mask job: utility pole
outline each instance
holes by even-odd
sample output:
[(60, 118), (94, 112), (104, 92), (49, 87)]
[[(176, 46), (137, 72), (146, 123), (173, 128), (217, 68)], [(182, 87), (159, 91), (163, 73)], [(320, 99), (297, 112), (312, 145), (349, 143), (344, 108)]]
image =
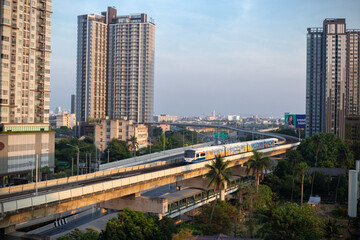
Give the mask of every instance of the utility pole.
[(72, 156), (72, 167), (71, 176), (73, 176), (73, 168), (74, 162), (74, 158)]
[(165, 151), (165, 133), (163, 133), (163, 151)]
[(108, 154), (108, 164), (109, 162), (109, 154), (110, 150), (109, 149), (107, 150)]
[(36, 177), (35, 175), (36, 179), (35, 184), (35, 188), (36, 190), (35, 195), (38, 195), (38, 162), (39, 154), (36, 154), (36, 167), (35, 165), (36, 171)]
[(91, 174), (91, 163), (92, 165), (91, 153), (89, 153), (90, 157), (89, 158), (90, 172)]
[(79, 147), (77, 146), (78, 153), (77, 154), (77, 177), (79, 174)]
[(87, 155), (89, 154), (86, 153), (85, 165), (86, 173), (87, 175), (88, 171), (88, 166)]

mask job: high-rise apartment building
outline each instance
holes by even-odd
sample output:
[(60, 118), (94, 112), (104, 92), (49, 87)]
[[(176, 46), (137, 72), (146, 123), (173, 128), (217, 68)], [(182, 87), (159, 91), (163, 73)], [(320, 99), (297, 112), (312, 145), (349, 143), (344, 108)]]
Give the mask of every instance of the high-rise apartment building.
[(1, 164), (0, 175), (6, 175), (31, 170), (35, 164), (35, 154), (40, 156), (40, 165), (53, 167), (54, 161), (54, 134), (49, 131), (50, 60), (51, 46), (50, 40), (51, 34), (51, 0), (0, 0), (0, 38), (1, 55), (0, 60), (0, 128), (1, 133), (0, 138), (0, 166)]
[(76, 96), (77, 95), (73, 94), (71, 96), (71, 112), (69, 113), (74, 114), (76, 113)]
[(155, 26), (153, 22), (148, 20), (146, 14), (140, 14), (117, 16), (116, 9), (109, 7), (107, 12), (104, 12), (100, 15), (93, 14), (89, 15), (83, 15), (78, 17), (78, 44), (77, 87), (77, 121), (84, 122), (90, 118), (95, 119), (103, 119), (107, 115), (112, 119), (121, 119), (132, 120), (139, 123), (151, 122), (153, 115), (153, 102), (154, 76)]
[(316, 133), (321, 132), (325, 132), (334, 133), (344, 140), (345, 136), (345, 120), (347, 115), (360, 115), (356, 110), (355, 104), (358, 108), (358, 73), (359, 69), (352, 66), (358, 66), (359, 60), (355, 55), (354, 50), (358, 44), (354, 41), (350, 42), (350, 38), (355, 39), (357, 30), (346, 30), (346, 26), (345, 19), (325, 19), (323, 23), (323, 28), (308, 28), (307, 41), (307, 74), (306, 103), (306, 112), (307, 116), (306, 123), (306, 136), (311, 136)]
[(1, 73), (1, 89), (0, 93), (1, 115), (1, 123), (49, 123), (49, 103), (50, 81), (50, 58), (51, 46), (50, 42), (51, 26), (51, 1), (41, 0), (26, 0), (22, 1), (14, 0), (1, 0), (1, 24), (0, 28), (1, 42), (1, 63), (0, 67)]
[(105, 16), (93, 14), (83, 15), (78, 17), (78, 37), (77, 60), (77, 97), (76, 106), (77, 112), (76, 117), (79, 122), (84, 122), (90, 119), (103, 119), (106, 115), (106, 75), (107, 53), (107, 25), (105, 21)]

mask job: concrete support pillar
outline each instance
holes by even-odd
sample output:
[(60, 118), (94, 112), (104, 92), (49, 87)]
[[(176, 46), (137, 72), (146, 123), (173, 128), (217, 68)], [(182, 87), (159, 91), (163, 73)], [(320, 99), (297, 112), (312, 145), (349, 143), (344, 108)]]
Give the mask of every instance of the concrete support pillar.
[(5, 235), (10, 234), (8, 233), (12, 233), (16, 231), (15, 225), (10, 225), (12, 226), (9, 226), (5, 228), (1, 228), (0, 231), (0, 239), (3, 239)]
[(227, 182), (225, 182), (223, 187), (221, 191), (220, 192), (220, 200), (224, 201), (225, 199), (225, 190), (227, 187)]

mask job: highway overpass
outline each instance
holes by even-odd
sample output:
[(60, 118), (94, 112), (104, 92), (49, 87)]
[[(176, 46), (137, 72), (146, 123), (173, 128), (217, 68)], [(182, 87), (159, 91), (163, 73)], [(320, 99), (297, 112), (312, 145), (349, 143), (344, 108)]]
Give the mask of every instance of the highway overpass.
[[(34, 196), (33, 192), (34, 186), (28, 186), (24, 188), (25, 185), (15, 187), (11, 190), (7, 188), (0, 190), (0, 228), (3, 229), (3, 233), (14, 231), (14, 226), (18, 224), (79, 208), (108, 201), (108, 200), (131, 196), (136, 197), (143, 191), (165, 185), (203, 176), (209, 170), (204, 166), (209, 162), (204, 162), (188, 165), (165, 165), (161, 162), (141, 165), (130, 167), (97, 172), (73, 177), (47, 181), (39, 183), (39, 194)], [(299, 143), (294, 143), (261, 150), (265, 156), (273, 156), (286, 153), (286, 151), (297, 147)], [(241, 167), (252, 156), (251, 152), (225, 157), (225, 160), (231, 160), (230, 168)], [(169, 210), (165, 207), (162, 212), (166, 213)]]

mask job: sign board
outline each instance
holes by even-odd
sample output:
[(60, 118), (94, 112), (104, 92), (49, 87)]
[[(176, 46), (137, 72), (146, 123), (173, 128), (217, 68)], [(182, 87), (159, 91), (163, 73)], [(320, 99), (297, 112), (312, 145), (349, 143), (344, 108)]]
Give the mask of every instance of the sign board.
[(304, 114), (285, 114), (285, 128), (288, 129), (297, 129), (302, 128), (300, 129), (305, 129), (306, 121), (306, 115)]
[(228, 138), (229, 137), (229, 133), (227, 132), (214, 132), (214, 138)]

